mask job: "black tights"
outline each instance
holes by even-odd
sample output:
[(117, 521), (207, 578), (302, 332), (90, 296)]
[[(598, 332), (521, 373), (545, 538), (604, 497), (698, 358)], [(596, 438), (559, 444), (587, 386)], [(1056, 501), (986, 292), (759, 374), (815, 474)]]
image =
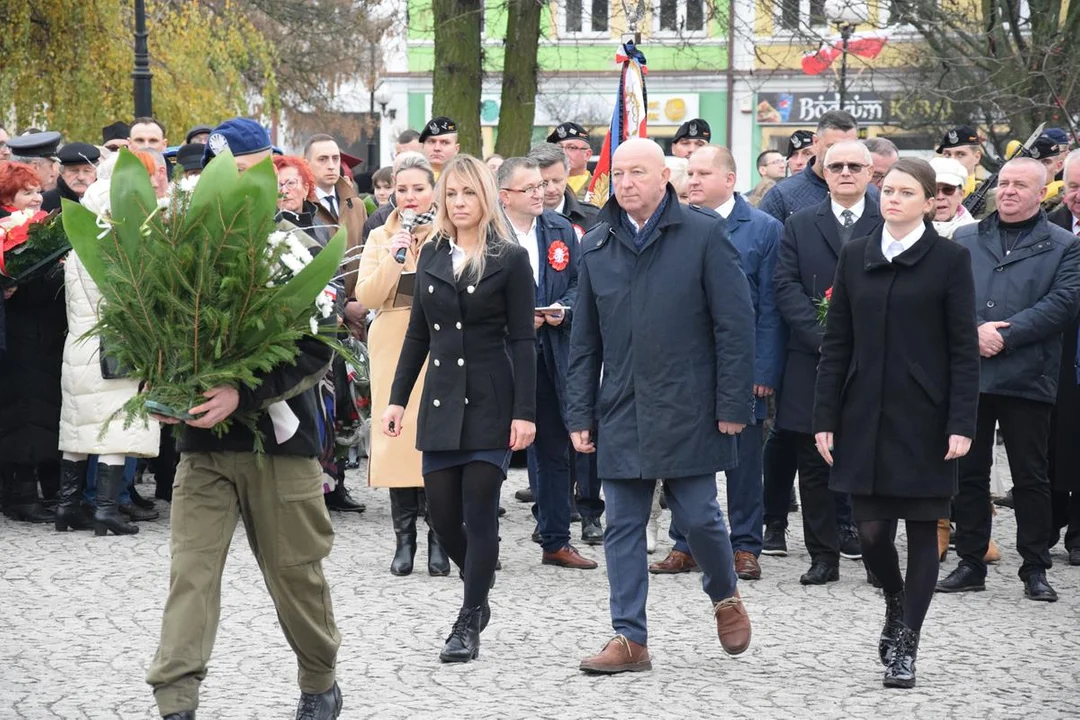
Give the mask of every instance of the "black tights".
[(938, 576), (939, 564), (936, 521), (906, 521), (908, 548), (906, 576), (901, 576), (898, 556), (894, 542), (895, 522), (886, 520), (865, 521), (858, 524), (864, 564), (877, 577), (886, 593), (893, 594), (905, 590), (904, 623), (915, 632), (920, 632), (933, 595)]
[(498, 513), (501, 486), (504, 478), (501, 468), (486, 462), (472, 462), (465, 465), (452, 467), (424, 475), (424, 482), (428, 508), (428, 519), (438, 538), (440, 544), (457, 566), (464, 571), (464, 608), (481, 607), (486, 601), (499, 554)]

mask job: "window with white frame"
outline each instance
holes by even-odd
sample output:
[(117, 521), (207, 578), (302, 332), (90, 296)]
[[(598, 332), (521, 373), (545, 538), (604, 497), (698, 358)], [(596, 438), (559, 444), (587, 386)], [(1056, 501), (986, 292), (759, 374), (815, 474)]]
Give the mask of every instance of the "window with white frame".
[(610, 33), (610, 0), (559, 0), (557, 6), (560, 35), (574, 37), (607, 37)]
[(654, 6), (654, 32), (663, 35), (705, 35), (707, 21), (706, 0), (657, 0)]
[(802, 28), (819, 28), (828, 24), (825, 12), (825, 0), (779, 0), (777, 23), (782, 30), (796, 31)]

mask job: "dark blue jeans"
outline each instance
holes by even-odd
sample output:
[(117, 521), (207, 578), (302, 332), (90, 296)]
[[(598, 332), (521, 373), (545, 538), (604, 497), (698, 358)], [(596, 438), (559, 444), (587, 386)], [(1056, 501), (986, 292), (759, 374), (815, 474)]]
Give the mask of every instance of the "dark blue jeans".
[[(87, 474), (84, 489), (84, 502), (89, 505), (95, 505), (98, 456), (90, 455), (87, 462)], [(133, 482), (136, 472), (138, 460), (133, 457), (127, 457), (125, 463), (125, 471), (124, 475), (126, 484), (119, 498), (119, 504), (130, 504), (131, 500), (128, 488)]]
[(589, 454), (580, 454), (571, 450), (571, 468), (572, 480), (577, 488), (576, 503), (578, 511), (584, 519), (599, 519), (604, 511), (604, 502), (601, 496), (602, 484), (597, 474), (595, 453)]

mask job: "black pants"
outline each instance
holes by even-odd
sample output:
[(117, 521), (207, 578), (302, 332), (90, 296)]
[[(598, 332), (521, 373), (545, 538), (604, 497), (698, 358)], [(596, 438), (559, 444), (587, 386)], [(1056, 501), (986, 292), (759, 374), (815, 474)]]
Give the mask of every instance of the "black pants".
[(804, 542), (812, 560), (824, 562), (836, 566), (839, 562), (839, 537), (837, 523), (836, 501), (833, 493), (829, 488), (830, 468), (818, 452), (813, 435), (796, 433), (799, 482), (804, 530)]
[(1048, 472), (1048, 450), (1051, 404), (1020, 398), (991, 394), (980, 394), (976, 434), (970, 453), (959, 460), (959, 492), (953, 504), (956, 527), (956, 549), (961, 561), (985, 574), (986, 566), (984, 559), (991, 535), (990, 478), (995, 437), (995, 422), (1000, 424), (1012, 476), (1017, 532), (1016, 545), (1022, 559), (1019, 575), (1025, 580), (1032, 571), (1049, 569), (1052, 565), (1048, 548), (1052, 524), (1051, 490)]
[[(765, 526), (779, 521), (786, 530), (788, 524), (788, 516), (791, 499), (791, 493), (799, 467), (798, 452), (800, 433), (778, 428), (774, 425), (770, 430), (766, 438), (763, 450), (764, 520)], [(835, 518), (839, 526), (852, 525), (853, 521), (850, 497), (845, 493), (833, 493), (835, 506)]]
[(1053, 528), (1051, 540), (1055, 543), (1060, 537), (1061, 530), (1065, 529), (1064, 548), (1069, 551), (1080, 548), (1080, 491), (1067, 492), (1052, 492), (1052, 506)]

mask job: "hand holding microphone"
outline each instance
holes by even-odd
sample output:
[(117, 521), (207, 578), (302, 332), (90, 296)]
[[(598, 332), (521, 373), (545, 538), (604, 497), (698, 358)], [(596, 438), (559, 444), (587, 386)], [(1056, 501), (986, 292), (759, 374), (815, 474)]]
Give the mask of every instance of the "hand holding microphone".
[(402, 229), (392, 237), (392, 248), (396, 249), (394, 257), (397, 263), (404, 264), (407, 254), (408, 249), (412, 243), (411, 232), (415, 225), (416, 221), (416, 214), (414, 210), (407, 208), (401, 211), (400, 216)]

